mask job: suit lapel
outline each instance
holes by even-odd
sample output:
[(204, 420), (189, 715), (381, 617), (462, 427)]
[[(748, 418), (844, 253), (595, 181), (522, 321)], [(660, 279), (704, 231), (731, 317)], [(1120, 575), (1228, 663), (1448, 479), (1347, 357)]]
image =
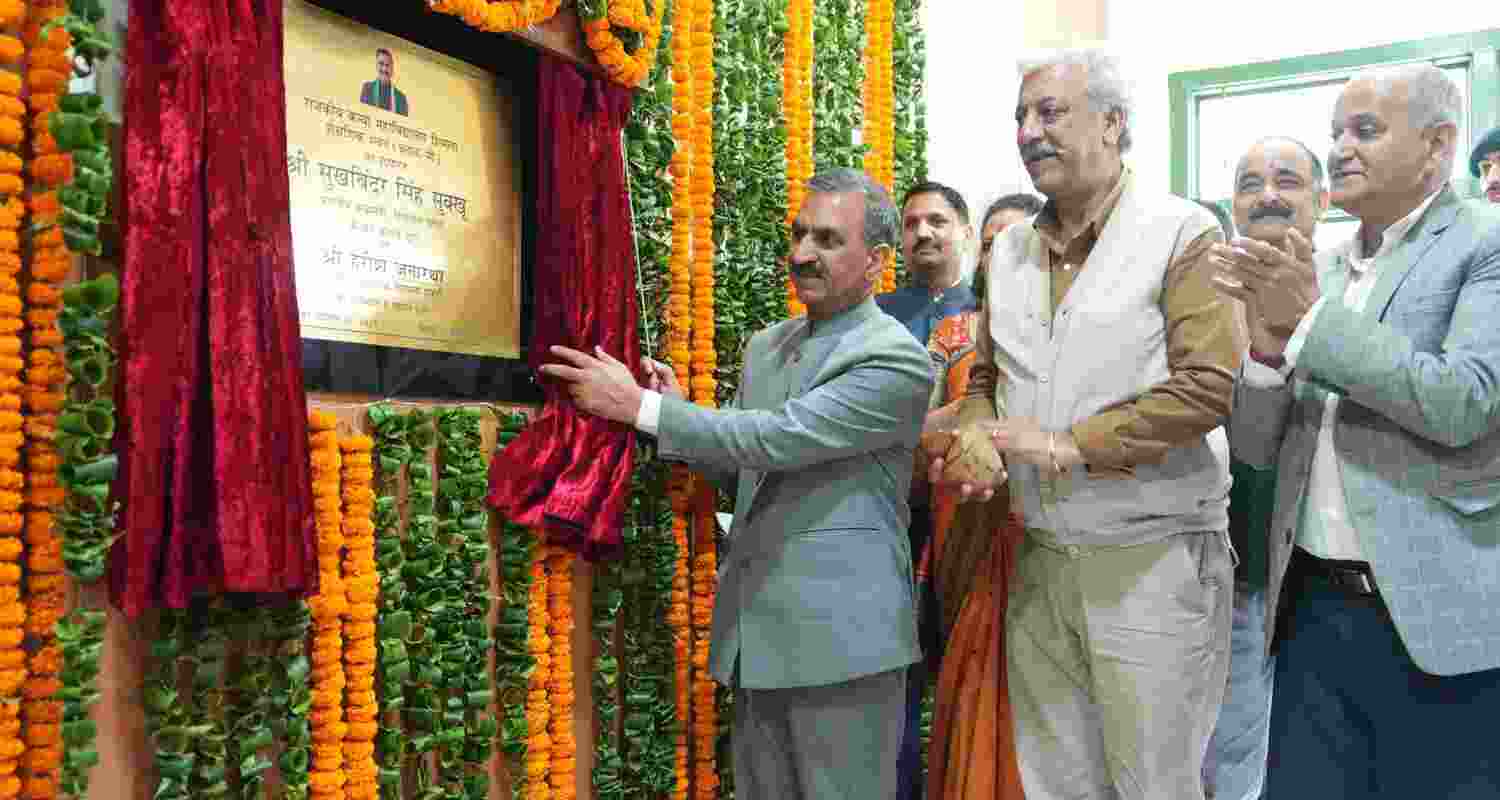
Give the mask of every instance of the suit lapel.
[(1378, 320), (1383, 317), (1393, 296), (1416, 265), (1435, 243), (1438, 235), (1451, 225), (1462, 206), (1451, 187), (1445, 187), (1424, 216), (1392, 253), (1388, 263), (1380, 265), (1377, 281), (1365, 306), (1364, 315)]

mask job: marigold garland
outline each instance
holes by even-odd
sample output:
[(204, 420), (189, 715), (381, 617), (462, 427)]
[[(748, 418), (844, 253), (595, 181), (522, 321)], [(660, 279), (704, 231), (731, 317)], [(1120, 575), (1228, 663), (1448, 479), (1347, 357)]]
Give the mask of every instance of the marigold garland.
[(373, 489), (372, 438), (356, 434), (338, 442), (342, 452), (341, 493), (343, 499), (342, 528), (344, 543), (343, 577), (348, 605), (342, 633), (344, 642), (343, 663), (346, 683), (343, 701), (348, 724), (343, 739), (344, 771), (347, 779), (344, 789), (347, 800), (376, 800), (379, 796), (378, 770), (374, 757), (374, 741), (378, 730), (375, 685), (376, 648), (375, 629), (380, 578), (375, 560), (374, 493)]
[(565, 548), (550, 544), (546, 549), (549, 632), (551, 643), (551, 679), (549, 684), (551, 756), (549, 782), (554, 800), (573, 800), (576, 796), (576, 743), (574, 729), (575, 692), (573, 687), (572, 636), (574, 625), (572, 596), (574, 555)]
[(716, 329), (714, 307), (714, 203), (716, 183), (714, 170), (713, 133), (713, 94), (715, 87), (715, 71), (713, 61), (713, 0), (682, 0), (691, 10), (692, 120), (693, 124), (692, 165), (690, 197), (693, 215), (691, 290), (692, 311), (690, 396), (695, 403), (711, 407), (716, 404), (716, 382), (717, 352), (714, 340)]
[(672, 226), (672, 246), (669, 261), (670, 284), (666, 310), (666, 354), (680, 385), (687, 386), (691, 383), (692, 278), (695, 230), (694, 226), (695, 210), (692, 193), (696, 143), (694, 131), (696, 120), (693, 110), (696, 99), (691, 51), (692, 0), (678, 0), (674, 7), (671, 43), (671, 78), (674, 85), (672, 127), (674, 147), (669, 170), (673, 177), (671, 210)]
[[(867, 0), (865, 59), (863, 140), (869, 147), (864, 159), (864, 170), (890, 192), (894, 192), (895, 169), (894, 158), (894, 136), (895, 132), (893, 70), (894, 0)], [(895, 290), (895, 253), (888, 253), (884, 260), (880, 292)]]
[[(25, 428), (28, 483), (25, 535), (27, 547), (26, 630), (35, 643), (22, 708), (28, 748), (21, 796), (34, 800), (57, 797), (61, 776), (63, 740), (60, 726), (52, 723), (61, 717), (62, 703), (55, 698), (61, 686), (62, 663), (56, 641), (57, 625), (66, 611), (66, 585), (64, 579), (63, 541), (55, 526), (54, 511), (62, 505), (64, 492), (57, 484), (56, 418), (66, 399), (61, 390), (66, 373), (53, 368), (62, 358), (46, 349), (62, 344), (56, 313), (62, 302), (61, 285), (32, 276), (26, 288), (26, 307), (53, 313), (28, 317), (31, 355), (23, 399), (30, 412)], [(60, 28), (42, 38), (42, 26), (67, 13), (62, 3), (37, 3), (30, 6), (24, 40), (31, 57), (25, 81), (33, 94), (55, 93), (65, 88), (70, 61), (67, 54), (71, 39)], [(48, 154), (37, 147), (28, 171), (33, 179), (49, 189), (72, 179), (71, 155)], [(46, 131), (51, 110), (35, 110), (31, 121), (32, 129)], [(34, 237), (34, 247), (43, 250), (49, 241), (44, 232)], [(55, 224), (56, 220), (36, 219), (33, 224)], [(16, 111), (19, 104), (7, 104), (7, 110)], [(0, 178), (0, 191), (8, 190)]]
[(489, 32), (503, 33), (517, 30), (544, 22), (554, 16), (561, 4), (561, 0), (427, 0), (430, 11), (459, 17), (471, 27)]
[[(784, 50), (783, 73), (783, 107), (787, 132), (786, 152), (787, 184), (787, 223), (789, 227), (794, 223), (805, 197), (806, 185), (813, 172), (813, 148), (812, 59), (813, 37), (812, 0), (790, 0), (787, 4), (787, 29), (783, 39)], [(788, 277), (787, 284), (788, 314), (794, 317), (806, 313), (806, 308), (796, 296), (794, 286)]]
[[(649, 76), (655, 63), (661, 35), (666, 0), (594, 0), (581, 3), (579, 9), (586, 41), (599, 63), (613, 80), (628, 87), (638, 87)], [(614, 27), (633, 33), (639, 42), (633, 52), (627, 50), (627, 45), (613, 32)], [(679, 0), (680, 4), (692, 0)]]
[(538, 544), (532, 547), (530, 571), (531, 582), (527, 607), (529, 632), (527, 648), (536, 662), (529, 681), (525, 708), (528, 736), (522, 774), (513, 777), (520, 790), (516, 795), (519, 800), (550, 800), (552, 792), (548, 779), (552, 757), (552, 741), (548, 731), (552, 712), (548, 696), (553, 674), (552, 646), (547, 623), (548, 577), (546, 571), (546, 548)]
[(668, 498), (672, 509), (671, 523), (674, 548), (673, 573), (666, 620), (672, 632), (674, 663), (674, 699), (678, 723), (676, 735), (674, 800), (685, 800), (689, 792), (691, 778), (690, 767), (689, 729), (692, 717), (691, 668), (692, 623), (689, 609), (691, 581), (689, 527), (690, 496), (692, 476), (684, 465), (674, 464), (668, 480)]
[[(699, 76), (694, 61), (695, 0), (678, 0), (674, 7), (671, 43), (671, 78), (674, 85), (671, 127), (675, 144), (670, 169), (672, 176), (672, 247), (669, 263), (670, 280), (666, 319), (667, 355), (681, 386), (692, 386), (693, 290), (698, 229), (695, 223), (700, 204), (695, 203), (696, 173), (700, 166), (696, 108), (700, 94), (695, 89)], [(689, 689), (691, 626), (684, 606), (669, 605), (667, 613), (673, 640), (674, 664), (674, 698), (677, 723), (675, 727), (673, 800), (686, 800), (691, 786), (689, 727), (692, 713)], [(685, 592), (690, 579), (687, 565), (688, 489), (692, 479), (686, 467), (680, 464), (673, 466), (668, 488), (672, 511), (672, 528), (678, 544), (678, 557), (674, 565), (673, 595), (679, 583)], [(627, 703), (625, 709), (627, 716), (632, 708)]]
[(329, 412), (313, 411), (309, 413), (311, 473), (316, 525), (317, 555), (319, 574), (318, 594), (308, 600), (312, 620), (311, 687), (312, 756), (308, 775), (309, 795), (313, 800), (342, 800), (347, 779), (342, 748), (348, 729), (342, 718), (346, 680), (343, 660), (342, 619), (347, 610), (346, 591), (340, 569), (340, 558), (344, 544), (341, 481), (342, 460), (336, 429), (338, 420)]

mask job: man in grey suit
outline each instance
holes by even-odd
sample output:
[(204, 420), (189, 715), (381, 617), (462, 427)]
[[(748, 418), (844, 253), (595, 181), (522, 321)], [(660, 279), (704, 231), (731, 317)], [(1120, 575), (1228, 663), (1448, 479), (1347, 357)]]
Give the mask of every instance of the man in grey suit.
[(894, 796), (905, 694), (905, 668), (918, 659), (910, 552), (906, 534), (913, 457), (933, 383), (929, 357), (901, 323), (880, 311), (871, 297), (897, 233), (897, 213), (886, 191), (860, 171), (835, 170), (815, 176), (792, 230), (791, 278), (808, 314), (761, 330), (747, 344), (738, 396), (732, 406), (718, 411), (686, 403), (669, 367), (648, 361), (650, 390), (641, 388), (627, 367), (596, 348), (595, 357), (564, 348), (552, 348), (568, 365), (544, 365), (543, 374), (564, 379), (578, 408), (655, 434), (662, 457), (687, 462), (737, 491), (734, 521), (724, 553), (712, 629), (710, 668), (716, 680), (735, 689), (733, 735), (736, 791), (744, 798), (880, 800)]
[(1451, 187), (1462, 95), (1443, 71), (1425, 64), (1358, 76), (1345, 86), (1333, 114), (1334, 145), (1328, 158), (1332, 202), (1361, 220), (1359, 232), (1349, 244), (1314, 256), (1308, 239), (1292, 230), (1285, 249), (1243, 238), (1216, 250), (1222, 291), (1246, 301), (1257, 344), (1241, 374), (1230, 426), (1236, 456), (1257, 467), (1276, 466), (1278, 481), (1269, 542), (1268, 645), (1277, 647), (1267, 797), (1491, 799), (1500, 795), (1500, 763), (1491, 738), (1500, 703), (1500, 324), (1500, 222), (1486, 204), (1458, 199)]

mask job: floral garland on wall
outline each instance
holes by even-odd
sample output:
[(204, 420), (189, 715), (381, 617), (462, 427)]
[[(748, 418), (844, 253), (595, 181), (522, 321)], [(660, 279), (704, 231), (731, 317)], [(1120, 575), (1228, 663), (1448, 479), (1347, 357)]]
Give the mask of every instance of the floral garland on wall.
[[(892, 76), (893, 0), (866, 0), (863, 99), (863, 140), (867, 147), (864, 158), (864, 170), (890, 193), (894, 192), (894, 107)], [(887, 292), (896, 289), (895, 252), (886, 254), (879, 291)]]
[(714, 40), (720, 87), (715, 96), (714, 127), (714, 164), (719, 192), (738, 201), (715, 205), (716, 229), (726, 232), (717, 248), (715, 334), (718, 351), (718, 400), (728, 402), (738, 388), (742, 352), (751, 335), (788, 315), (784, 263), (788, 244), (786, 213), (790, 167), (784, 172), (778, 167), (790, 145), (790, 124), (781, 126), (784, 37), (777, 31), (788, 27), (787, 11), (779, 4), (733, 0), (717, 0), (718, 28), (736, 33)]
[(629, 87), (637, 87), (650, 75), (655, 65), (661, 36), (665, 3), (661, 0), (580, 0), (578, 7), (587, 44), (600, 64), (614, 81)]
[[(783, 39), (782, 86), (784, 124), (786, 131), (786, 190), (785, 221), (788, 228), (794, 223), (804, 198), (806, 181), (813, 175), (813, 115), (812, 82), (814, 31), (813, 14), (813, 0), (787, 0)], [(789, 275), (785, 280), (788, 316), (794, 317), (805, 313), (806, 308), (797, 298)]]
[[(61, 683), (63, 660), (55, 631), (66, 610), (63, 544), (53, 514), (66, 495), (58, 480), (59, 454), (55, 446), (58, 415), (67, 399), (62, 389), (67, 377), (58, 348), (63, 342), (58, 323), (61, 298), (60, 276), (49, 265), (67, 259), (66, 252), (51, 256), (66, 244), (58, 217), (31, 221), (32, 269), (25, 293), (30, 351), (27, 359), (25, 399), (29, 417), (25, 426), (27, 474), (25, 538), (27, 546), (26, 631), (32, 643), (22, 710), (27, 751), (23, 764), (22, 798), (50, 798), (58, 796), (63, 758)], [(72, 180), (73, 163), (50, 134), (50, 118), (73, 70), (69, 54), (71, 35), (51, 22), (68, 14), (65, 3), (36, 1), (29, 8), (23, 39), (28, 51), (26, 83), (31, 107), (32, 159), (28, 167), (33, 192), (44, 193)], [(41, 277), (33, 267), (39, 261), (46, 266)], [(49, 254), (37, 260), (35, 253)]]
[(434, 12), (460, 17), (468, 26), (489, 32), (501, 33), (514, 31), (547, 21), (556, 14), (561, 4), (561, 0), (427, 0), (428, 8)]
[(858, 168), (863, 166), (864, 145), (857, 141), (855, 134), (863, 129), (862, 99), (863, 95), (865, 0), (813, 0), (813, 88), (813, 159), (815, 172), (837, 167)]
[[(910, 187), (927, 178), (927, 140), (925, 90), (926, 47), (920, 16), (921, 0), (894, 0), (894, 16), (892, 46), (894, 101), (894, 137), (893, 141), (896, 197), (902, 196)], [(897, 283), (902, 286), (906, 282), (904, 265), (898, 257), (897, 268)]]

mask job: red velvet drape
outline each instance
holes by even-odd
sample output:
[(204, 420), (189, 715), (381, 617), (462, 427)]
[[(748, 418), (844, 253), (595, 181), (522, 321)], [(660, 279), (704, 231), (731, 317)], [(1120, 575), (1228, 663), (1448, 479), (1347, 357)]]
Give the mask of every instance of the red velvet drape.
[(113, 601), (132, 616), (156, 606), (183, 607), (196, 594), (219, 591), (289, 593), (309, 590), (316, 577), (297, 307), (291, 252), (282, 51), (282, 0), (132, 0), (129, 7), (124, 95), (124, 189), (126, 222), (122, 277), (119, 479), (122, 536), (110, 557)]
[[(632, 222), (623, 161), (621, 134), (632, 104), (630, 91), (552, 57), (543, 55), (539, 69), (537, 181), (537, 260), (534, 272), (534, 315), (529, 347), (531, 367), (555, 360), (547, 351), (555, 343), (590, 352), (596, 344), (632, 366), (638, 357), (637, 306)], [(629, 493), (635, 433), (632, 428), (580, 414), (557, 384), (547, 380), (542, 414), (491, 461), (489, 502), (516, 523), (544, 529), (551, 539), (596, 560), (616, 555), (621, 547), (620, 523)]]

